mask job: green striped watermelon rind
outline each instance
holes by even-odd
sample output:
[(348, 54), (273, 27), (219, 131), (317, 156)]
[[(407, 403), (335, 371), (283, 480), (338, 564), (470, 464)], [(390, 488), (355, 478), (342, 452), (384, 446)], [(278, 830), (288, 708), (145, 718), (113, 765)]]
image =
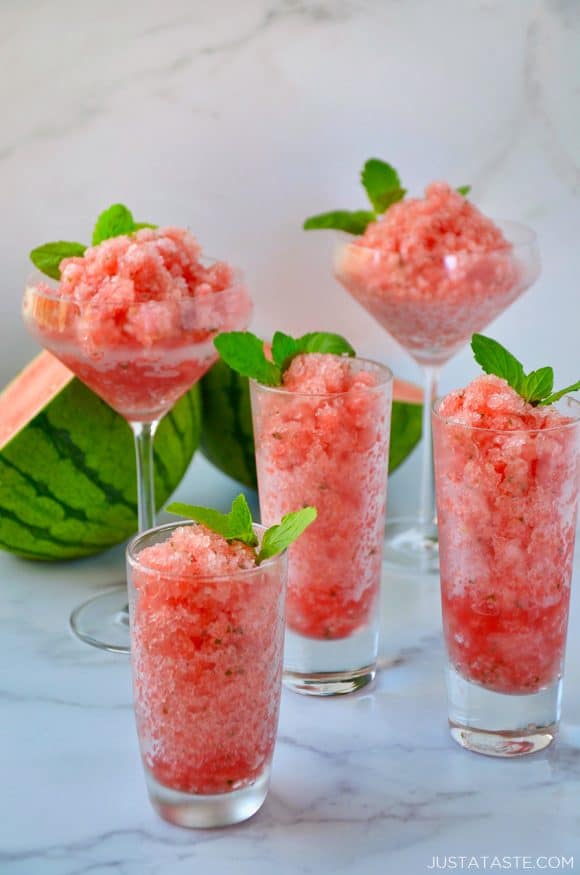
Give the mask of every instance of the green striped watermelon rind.
[(422, 405), (396, 400), (392, 404), (391, 425), (391, 435), (389, 455), (389, 474), (393, 473), (407, 458), (421, 440), (422, 430)]
[[(241, 377), (219, 359), (201, 380), (202, 422), (201, 449), (206, 458), (219, 469), (238, 482), (250, 488), (257, 489), (257, 483), (249, 386), (247, 378)], [(391, 434), (389, 462), (389, 473), (394, 472), (410, 454), (421, 439), (422, 404), (395, 400), (392, 409)]]
[(257, 483), (252, 420), (248, 379), (240, 376), (220, 359), (213, 366), (200, 381), (202, 414), (201, 451), (211, 463), (238, 482), (247, 487), (257, 489)]
[[(135, 454), (132, 431), (125, 421), (77, 379), (72, 379), (39, 413), (0, 450), (0, 548), (29, 559), (56, 560), (91, 555), (121, 542), (134, 533), (137, 527)], [(179, 484), (198, 445), (200, 429), (200, 410), (199, 393), (196, 387), (183, 396), (160, 423), (155, 439), (155, 478), (157, 506), (161, 507)]]

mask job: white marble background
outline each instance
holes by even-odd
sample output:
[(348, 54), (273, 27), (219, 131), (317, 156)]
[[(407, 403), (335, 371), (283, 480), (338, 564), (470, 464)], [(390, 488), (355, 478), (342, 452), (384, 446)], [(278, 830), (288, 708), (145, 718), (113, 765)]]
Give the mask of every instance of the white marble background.
[[(488, 214), (526, 221), (539, 231), (544, 267), (542, 279), (494, 325), (494, 333), (533, 366), (554, 363), (559, 382), (578, 378), (580, 239), (580, 5), (578, 0), (215, 0), (99, 0), (0, 0), (0, 193), (3, 217), (0, 250), (2, 268), (0, 382), (5, 382), (35, 349), (19, 322), (19, 303), (29, 248), (51, 238), (86, 239), (95, 216), (105, 205), (122, 199), (143, 219), (191, 225), (208, 252), (231, 260), (245, 269), (257, 306), (255, 328), (267, 334), (279, 327), (298, 332), (315, 327), (344, 331), (363, 352), (389, 360), (401, 375), (418, 378), (417, 368), (334, 282), (329, 271), (330, 235), (300, 231), (304, 216), (328, 208), (364, 204), (356, 174), (368, 155), (384, 156), (399, 168), (407, 186), (416, 194), (433, 177), (473, 185), (472, 197)], [(467, 350), (448, 367), (443, 386), (450, 389), (475, 372)]]

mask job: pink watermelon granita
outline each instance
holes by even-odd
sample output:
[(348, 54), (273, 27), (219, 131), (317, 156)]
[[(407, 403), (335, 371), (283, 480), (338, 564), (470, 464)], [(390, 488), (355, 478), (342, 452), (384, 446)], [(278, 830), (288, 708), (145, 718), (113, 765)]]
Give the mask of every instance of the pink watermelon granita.
[(87, 250), (83, 256), (64, 259), (61, 263), (61, 282), (56, 290), (42, 282), (28, 289), (25, 301), (25, 317), (42, 343), (109, 404), (129, 420), (146, 421), (158, 418), (205, 373), (217, 357), (212, 342), (218, 331), (246, 326), (251, 312), (249, 297), (230, 267), (221, 261), (208, 266), (202, 264), (200, 246), (190, 231), (168, 227), (157, 229), (143, 229), (130, 236), (117, 236)]
[(339, 247), (335, 266), (336, 276), (345, 287), (380, 323), (395, 339), (422, 361), (444, 361), (472, 335), (506, 308), (521, 292), (526, 284), (523, 267), (518, 262), (515, 252), (498, 227), (468, 200), (444, 182), (428, 185), (424, 198), (409, 198), (391, 206), (379, 220), (371, 223), (360, 237)]
[(273, 753), (278, 722), (283, 648), (285, 558), (280, 556), (256, 566), (255, 550), (236, 541), (230, 543), (201, 524), (172, 526), (167, 539), (142, 549), (134, 561), (130, 560), (133, 682), (137, 724), (143, 760), (148, 771), (162, 786), (193, 794), (224, 794), (251, 784), (268, 769)]
[(304, 636), (319, 639), (341, 639), (362, 629), (372, 616), (379, 590), (384, 528), (392, 382), (389, 371), (373, 363), (326, 354), (297, 355), (284, 375), (282, 387), (272, 388), (251, 382), (253, 418), (262, 523), (270, 525), (295, 508), (312, 504), (319, 510), (317, 519), (290, 549), (287, 609), (287, 628)]
[(555, 406), (533, 406), (524, 401), (502, 378), (482, 375), (461, 391), (451, 393), (440, 402), (434, 415), (434, 442), (444, 631), (450, 662), (463, 678), (495, 692), (513, 694), (532, 694), (553, 684), (561, 675), (565, 649), (580, 473), (580, 419), (561, 413)]

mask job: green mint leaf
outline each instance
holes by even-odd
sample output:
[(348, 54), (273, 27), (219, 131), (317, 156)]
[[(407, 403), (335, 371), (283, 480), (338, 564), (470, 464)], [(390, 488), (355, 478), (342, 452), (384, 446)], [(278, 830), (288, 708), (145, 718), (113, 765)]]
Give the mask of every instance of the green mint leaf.
[(284, 371), (289, 365), (295, 356), (304, 353), (322, 353), (327, 354), (355, 356), (356, 352), (345, 338), (337, 334), (325, 332), (314, 332), (308, 333), (296, 339), (281, 332), (276, 332), (273, 338), (272, 347), (272, 355), (277, 365)]
[(274, 386), (280, 385), (282, 380), (280, 367), (266, 358), (262, 339), (249, 332), (226, 332), (215, 338), (214, 344), (223, 360), (235, 371), (243, 376), (251, 378), (265, 385)]
[(135, 225), (131, 211), (127, 207), (122, 204), (114, 204), (100, 214), (95, 225), (92, 238), (92, 245), (95, 246), (107, 239), (126, 234), (130, 234), (134, 229)]
[(471, 346), (476, 361), (486, 374), (493, 374), (506, 380), (511, 387), (521, 395), (525, 380), (523, 365), (506, 349), (496, 341), (480, 334), (474, 334), (471, 341)]
[(384, 193), (380, 200), (380, 212), (382, 213), (386, 212), (390, 206), (404, 199), (407, 193), (407, 189), (402, 188), (398, 188)]
[(553, 388), (554, 375), (552, 367), (545, 367), (532, 372), (525, 377), (524, 383), (522, 389), (522, 397), (531, 404), (537, 403), (550, 394)]
[(304, 335), (297, 340), (300, 352), (313, 353), (322, 353), (338, 355), (347, 355), (353, 358), (356, 354), (354, 349), (348, 341), (340, 335), (326, 332), (313, 332)]
[(139, 222), (133, 224), (132, 232), (134, 232), (145, 228), (154, 229), (158, 228), (157, 225), (145, 222)]
[(229, 541), (238, 540), (250, 546), (255, 546), (259, 543), (253, 529), (251, 513), (245, 497), (241, 494), (233, 502), (229, 513), (224, 514), (213, 509), (180, 503), (172, 503), (166, 509), (170, 513), (189, 518), (206, 526)]
[(244, 494), (240, 494), (233, 500), (230, 513), (231, 522), (234, 530), (245, 533), (245, 538), (238, 538), (253, 546), (257, 545), (257, 538), (253, 529), (253, 522), (251, 512)]
[(257, 558), (258, 564), (266, 559), (270, 558), (282, 552), (292, 544), (317, 517), (317, 510), (313, 507), (307, 507), (283, 516), (280, 524), (271, 527), (264, 534)]
[(464, 197), (468, 196), (471, 190), (471, 186), (469, 185), (465, 185), (457, 187), (456, 191)]
[(368, 211), (355, 211), (337, 210), (312, 216), (305, 221), (303, 226), (304, 230), (325, 229), (332, 229), (344, 231), (357, 236), (363, 234), (369, 223), (376, 219), (375, 213)]
[(376, 213), (382, 213), (394, 203), (404, 198), (406, 190), (402, 188), (398, 173), (391, 165), (377, 158), (367, 160), (361, 172), (361, 181), (369, 199)]
[(275, 362), (281, 369), (296, 355), (302, 351), (299, 341), (281, 332), (276, 332), (273, 337), (272, 346), (272, 356)]
[(44, 274), (56, 280), (60, 280), (60, 264), (63, 259), (83, 255), (86, 249), (84, 245), (80, 243), (67, 241), (57, 241), (48, 243), (34, 249), (30, 253), (30, 258), (34, 265)]
[(566, 395), (572, 392), (580, 391), (580, 381), (575, 383), (544, 398), (539, 402), (542, 406), (551, 404), (556, 402)]
[(547, 366), (531, 372), (526, 375), (522, 364), (498, 342), (482, 335), (476, 334), (472, 338), (471, 344), (475, 359), (486, 373), (496, 375), (505, 379), (512, 388), (527, 402), (535, 406), (540, 405), (548, 405), (554, 403), (567, 394), (580, 390), (580, 381), (552, 394), (554, 376), (552, 367)]

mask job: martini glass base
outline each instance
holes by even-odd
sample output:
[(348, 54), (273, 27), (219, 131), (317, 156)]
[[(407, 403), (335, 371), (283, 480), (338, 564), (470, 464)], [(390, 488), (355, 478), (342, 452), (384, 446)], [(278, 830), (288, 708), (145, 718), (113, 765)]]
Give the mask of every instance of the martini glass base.
[(403, 573), (431, 575), (439, 575), (439, 549), (436, 523), (430, 522), (425, 522), (413, 517), (395, 517), (387, 522), (384, 545), (383, 560), (386, 567), (394, 569)]
[(70, 628), (77, 637), (86, 643), (103, 650), (118, 653), (130, 653), (130, 645), (128, 603), (127, 589), (126, 585), (118, 586), (88, 600), (74, 610), (70, 618)]

